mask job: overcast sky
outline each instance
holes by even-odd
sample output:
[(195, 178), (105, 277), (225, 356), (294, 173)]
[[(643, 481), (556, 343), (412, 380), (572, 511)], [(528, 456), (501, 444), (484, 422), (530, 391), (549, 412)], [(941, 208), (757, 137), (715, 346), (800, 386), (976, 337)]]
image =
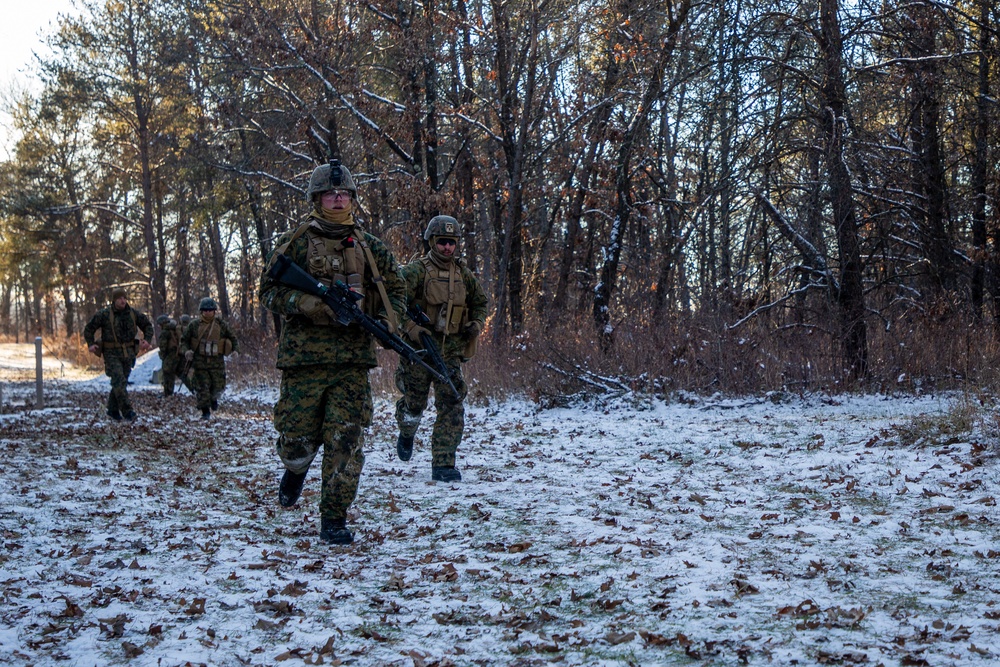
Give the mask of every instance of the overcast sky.
[[(55, 29), (58, 14), (73, 12), (72, 0), (29, 0), (25, 2), (5, 3), (5, 11), (0, 24), (0, 90), (6, 100), (12, 90), (33, 89), (38, 85), (35, 76), (29, 69), (33, 59), (32, 53), (43, 50), (42, 35)], [(0, 110), (0, 139), (2, 147), (0, 159), (6, 159), (13, 146), (8, 132), (10, 121), (5, 108)]]

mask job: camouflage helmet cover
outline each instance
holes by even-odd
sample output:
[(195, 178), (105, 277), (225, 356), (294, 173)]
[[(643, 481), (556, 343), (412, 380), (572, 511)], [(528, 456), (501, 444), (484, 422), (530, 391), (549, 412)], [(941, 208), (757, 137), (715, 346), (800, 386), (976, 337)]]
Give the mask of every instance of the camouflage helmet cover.
[(218, 310), (218, 306), (215, 300), (210, 297), (206, 297), (201, 300), (199, 306), (199, 311), (211, 311)]
[(461, 227), (458, 222), (454, 217), (443, 215), (439, 215), (432, 218), (427, 225), (424, 235), (424, 240), (429, 241), (433, 238), (438, 236), (447, 237), (458, 239), (461, 235)]
[[(357, 189), (351, 172), (337, 161), (336, 164), (327, 163), (319, 166), (312, 172), (307, 189), (307, 197), (311, 202), (316, 195), (333, 189), (342, 188), (351, 191), (353, 197), (357, 198)], [(340, 170), (340, 178), (336, 179), (336, 174), (333, 173), (335, 168)]]

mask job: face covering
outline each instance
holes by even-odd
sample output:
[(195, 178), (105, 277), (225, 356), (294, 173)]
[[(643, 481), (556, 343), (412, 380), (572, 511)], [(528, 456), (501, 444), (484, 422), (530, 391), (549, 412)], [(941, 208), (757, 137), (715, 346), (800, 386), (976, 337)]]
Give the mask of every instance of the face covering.
[(353, 212), (353, 203), (349, 199), (348, 206), (343, 209), (336, 210), (323, 208), (318, 198), (315, 208), (316, 216), (320, 221), (336, 225), (354, 225)]

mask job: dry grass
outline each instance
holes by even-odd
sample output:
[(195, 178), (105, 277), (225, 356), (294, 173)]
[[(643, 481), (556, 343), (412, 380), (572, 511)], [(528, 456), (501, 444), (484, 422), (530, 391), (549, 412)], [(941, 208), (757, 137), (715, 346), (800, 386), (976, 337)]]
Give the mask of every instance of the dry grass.
[[(520, 335), (500, 334), (488, 328), (483, 334), (478, 355), (464, 366), (472, 401), (482, 402), (519, 394), (543, 404), (558, 404), (580, 396), (673, 395), (679, 392), (743, 394), (863, 391), (918, 393), (940, 389), (993, 390), (1000, 382), (997, 362), (1000, 348), (991, 323), (974, 322), (956, 309), (939, 308), (915, 313), (911, 309), (870, 322), (868, 332), (870, 376), (863, 384), (848, 382), (837, 330), (763, 317), (731, 330), (726, 323), (734, 318), (703, 314), (653, 325), (638, 316), (616, 324), (611, 348), (603, 350), (588, 316), (551, 323), (538, 318), (528, 321)], [(281, 374), (274, 367), (276, 346), (273, 333), (253, 323), (235, 325), (242, 351), (228, 364), (232, 382), (244, 386), (278, 383)], [(100, 362), (87, 352), (80, 335), (69, 338), (45, 338), (45, 352), (78, 365), (99, 368)], [(379, 349), (381, 366), (370, 375), (376, 395), (397, 394), (393, 376), (396, 366), (395, 354)]]

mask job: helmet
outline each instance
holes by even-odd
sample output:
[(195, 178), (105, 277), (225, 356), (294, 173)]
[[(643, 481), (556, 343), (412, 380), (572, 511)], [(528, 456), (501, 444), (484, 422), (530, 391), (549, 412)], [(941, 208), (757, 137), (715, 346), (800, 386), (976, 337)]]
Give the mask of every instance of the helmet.
[(191, 316), (187, 314), (183, 314), (180, 319), (180, 322), (182, 326), (186, 326), (190, 323), (191, 319)]
[(451, 237), (457, 239), (461, 236), (461, 227), (458, 222), (454, 217), (443, 215), (439, 215), (432, 218), (427, 225), (423, 238), (428, 241), (437, 236)]
[(167, 314), (163, 314), (156, 318), (156, 323), (160, 325), (161, 327), (165, 325), (170, 322), (170, 318)]
[(127, 292), (124, 287), (115, 287), (112, 292), (112, 301), (116, 300), (121, 297), (127, 299)]
[(200, 300), (199, 311), (211, 311), (218, 310), (218, 306), (216, 301), (210, 297), (206, 297)]
[[(338, 160), (332, 160), (331, 163), (321, 165), (314, 170), (310, 178), (307, 190), (307, 197), (311, 202), (316, 195), (337, 188), (343, 188), (352, 192), (352, 197), (357, 198), (357, 189), (352, 175), (348, 169), (340, 164)], [(339, 170), (339, 179), (337, 172)]]

